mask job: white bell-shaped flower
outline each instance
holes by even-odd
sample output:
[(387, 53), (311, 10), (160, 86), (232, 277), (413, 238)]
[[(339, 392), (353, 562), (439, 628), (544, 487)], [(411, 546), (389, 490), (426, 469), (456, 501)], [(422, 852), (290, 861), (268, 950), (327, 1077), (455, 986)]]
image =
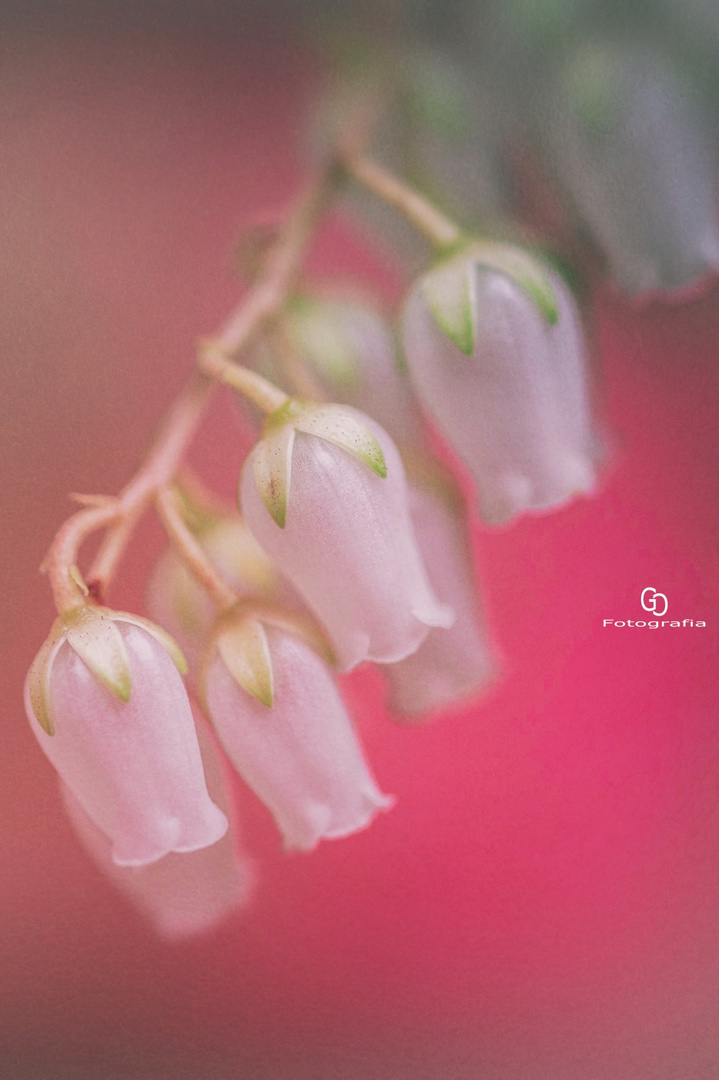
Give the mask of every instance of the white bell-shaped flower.
[(433, 595), (412, 531), (404, 469), (390, 436), (369, 418), (349, 407), (303, 404), (292, 399), (266, 423), (265, 434), (246, 463), (240, 483), (241, 506), (245, 521), (268, 554), (292, 583), (325, 627), (340, 670), (348, 670), (366, 659), (393, 663), (416, 651), (432, 626), (451, 626), (452, 615)]
[(191, 709), (179, 669), (185, 662), (171, 638), (153, 624), (134, 616), (95, 607), (79, 607), (59, 617), (29, 672), (25, 690), (27, 716), (40, 745), (84, 811), (112, 842), (112, 857), (118, 865), (141, 866), (156, 861), (168, 853), (193, 851), (217, 842), (227, 829), (227, 819), (208, 795)]
[(410, 373), (424, 407), (473, 474), (478, 486), (480, 513), (489, 524), (500, 524), (523, 512), (551, 509), (594, 489), (597, 446), (591, 422), (585, 348), (580, 320), (571, 294), (558, 275), (522, 251), (501, 245), (477, 243), (465, 248), (419, 279), (410, 296), (404, 313), (404, 345)]
[(330, 668), (315, 649), (322, 647), (296, 617), (250, 605), (221, 618), (216, 639), (207, 657), (203, 688), (204, 705), (223, 747), (244, 780), (271, 811), (289, 849), (311, 850), (320, 840), (343, 837), (366, 827), (380, 810), (389, 810), (394, 800), (382, 794), (370, 772)]
[(480, 606), (466, 520), (459, 496), (451, 487), (425, 488), (410, 484), (410, 507), (414, 528), (432, 585), (440, 599), (451, 607), (455, 614), (455, 621), (450, 629), (432, 629), (416, 653), (397, 663), (383, 666), (382, 671), (389, 688), (388, 709), (400, 717), (416, 718), (477, 695), (489, 685), (495, 676), (495, 666)]
[(605, 253), (614, 279), (629, 294), (686, 289), (719, 267), (719, 220), (716, 210), (714, 165), (710, 148), (710, 134), (696, 105), (661, 53), (623, 45), (588, 45), (578, 51), (564, 70), (550, 106), (543, 108), (538, 132), (548, 163), (572, 208), (579, 213)]
[(221, 839), (208, 847), (180, 854), (173, 852), (147, 866), (118, 866), (112, 859), (112, 844), (105, 834), (97, 827), (65, 784), (61, 782), (61, 792), (69, 818), (80, 842), (102, 872), (163, 937), (172, 940), (188, 938), (211, 930), (228, 916), (248, 903), (254, 889), (255, 871), (252, 861), (239, 847), (239, 839), (222, 777), (222, 766), (212, 737), (204, 721), (196, 719), (197, 733), (209, 794), (230, 820), (232, 826)]

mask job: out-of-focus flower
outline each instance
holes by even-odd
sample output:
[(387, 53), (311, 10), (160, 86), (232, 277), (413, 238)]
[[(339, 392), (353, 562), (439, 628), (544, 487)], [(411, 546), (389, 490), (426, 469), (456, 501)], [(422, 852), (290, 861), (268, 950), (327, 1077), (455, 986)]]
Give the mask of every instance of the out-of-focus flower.
[(65, 784), (61, 782), (61, 793), (70, 819), (79, 840), (104, 874), (150, 922), (161, 936), (174, 940), (190, 937), (210, 930), (230, 914), (248, 903), (253, 889), (255, 873), (251, 860), (239, 848), (239, 838), (223, 782), (222, 767), (212, 737), (203, 721), (196, 719), (197, 734), (209, 795), (230, 819), (231, 827), (217, 843), (192, 852), (167, 854), (158, 861), (146, 866), (118, 866), (113, 860), (111, 843), (86, 813)]
[(564, 67), (552, 106), (538, 119), (538, 137), (556, 180), (579, 215), (591, 229), (608, 260), (613, 277), (630, 294), (683, 289), (719, 267), (719, 232), (715, 204), (715, 185), (707, 138), (699, 112), (660, 54), (623, 45), (586, 46)]
[[(173, 548), (168, 548), (159, 557), (148, 580), (146, 600), (148, 614), (177, 640), (193, 669), (215, 621), (216, 610), (206, 591), (197, 581), (182, 559)], [(277, 572), (237, 513), (220, 517), (214, 516), (200, 528), (193, 531), (214, 566), (239, 596), (252, 595), (278, 598), (282, 589)]]
[(223, 617), (207, 660), (203, 688), (204, 706), (230, 759), (249, 786), (271, 811), (288, 847), (309, 851), (323, 838), (340, 838), (366, 827), (379, 810), (388, 810), (394, 801), (381, 793), (371, 774), (328, 665), (317, 653), (316, 637), (297, 619), (272, 610), (247, 605)]
[(479, 603), (467, 526), (459, 496), (450, 488), (439, 490), (410, 484), (410, 510), (415, 531), (431, 582), (439, 598), (453, 609), (456, 620), (450, 629), (432, 629), (417, 652), (397, 664), (385, 665), (382, 670), (389, 688), (389, 709), (400, 716), (414, 717), (431, 712), (480, 693), (494, 678), (495, 667)]
[(348, 407), (306, 405), (293, 400), (268, 419), (263, 439), (258, 443), (245, 466), (240, 486), (242, 512), (254, 535), (300, 593), (325, 627), (341, 670), (348, 670), (366, 659), (393, 663), (417, 650), (431, 626), (451, 626), (452, 613), (438, 603), (432, 591), (412, 532), (404, 472), (397, 450), (388, 435), (368, 417)]
[(320, 294), (295, 298), (287, 313), (287, 327), (299, 357), (307, 365), (329, 399), (350, 405), (369, 415), (381, 425), (399, 446), (422, 448), (427, 444), (422, 415), (406, 374), (399, 366), (396, 341), (377, 307), (369, 301), (350, 296)]
[(227, 831), (227, 819), (208, 795), (191, 709), (178, 667), (184, 668), (184, 659), (171, 638), (153, 624), (135, 616), (94, 607), (78, 607), (59, 617), (29, 671), (25, 689), (26, 712), (35, 736), (62, 779), (90, 818), (112, 842), (112, 858), (119, 866), (141, 866), (158, 860), (169, 852), (188, 852), (213, 844)]
[(386, 121), (395, 146), (388, 137), (385, 141), (388, 165), (402, 173), (422, 191), (467, 224), (506, 216), (509, 210), (509, 185), (502, 161), (504, 130), (509, 118), (505, 103), (497, 92), (497, 81), (475, 63), (462, 62), (459, 55), (434, 44), (430, 47), (410, 49), (402, 58), (400, 86), (396, 111)]
[(591, 424), (582, 328), (573, 298), (557, 274), (523, 251), (499, 244), (472, 243), (419, 279), (410, 296), (404, 314), (404, 345), (410, 373), (422, 403), (473, 474), (479, 489), (480, 513), (489, 524), (500, 524), (522, 512), (555, 508), (575, 495), (593, 491), (596, 450)]

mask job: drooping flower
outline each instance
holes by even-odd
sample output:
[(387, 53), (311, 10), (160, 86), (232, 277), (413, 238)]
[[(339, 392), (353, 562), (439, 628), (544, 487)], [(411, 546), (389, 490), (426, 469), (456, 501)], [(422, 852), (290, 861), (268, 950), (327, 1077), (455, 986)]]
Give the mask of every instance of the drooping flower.
[(455, 621), (450, 629), (432, 629), (416, 653), (397, 663), (383, 666), (382, 671), (389, 688), (389, 710), (401, 717), (419, 717), (478, 694), (492, 682), (496, 667), (480, 607), (467, 527), (459, 496), (450, 488), (436, 489), (410, 484), (410, 508), (416, 536), (433, 586), (439, 598), (450, 606), (455, 614)]
[(311, 405), (292, 400), (267, 419), (264, 436), (248, 459), (240, 483), (241, 506), (246, 522), (269, 555), (290, 580), (325, 627), (340, 669), (347, 670), (367, 659), (383, 662), (398, 661), (417, 649), (431, 626), (451, 625), (452, 615), (434, 597), (412, 532), (403, 467), (391, 438), (373, 420), (348, 407)]
[(719, 266), (719, 222), (716, 211), (714, 170), (703, 120), (664, 56), (648, 49), (640, 50), (625, 44), (583, 46), (564, 67), (550, 108), (543, 110), (538, 130), (540, 142), (559, 186), (592, 232), (606, 255), (612, 276), (628, 294), (685, 289)]
[(404, 314), (404, 345), (410, 373), (424, 407), (473, 474), (478, 486), (480, 513), (489, 524), (500, 524), (522, 512), (558, 507), (575, 495), (592, 491), (595, 483), (594, 466), (597, 450), (591, 422), (584, 342), (580, 321), (572, 296), (557, 274), (523, 251), (499, 244), (475, 243), (467, 246), (419, 279), (410, 296)]
[(25, 689), (26, 712), (38, 742), (84, 811), (112, 842), (112, 858), (119, 866), (141, 866), (158, 860), (169, 852), (193, 851), (217, 842), (227, 829), (227, 819), (208, 795), (191, 709), (180, 672), (185, 662), (171, 638), (152, 623), (131, 615), (102, 608), (80, 606), (59, 617), (29, 671)]
[(239, 839), (223, 781), (221, 763), (211, 735), (203, 721), (196, 717), (196, 727), (209, 795), (230, 819), (231, 827), (222, 838), (210, 846), (182, 854), (171, 852), (152, 864), (143, 866), (119, 866), (113, 861), (111, 841), (94, 823), (65, 784), (61, 782), (61, 793), (71, 822), (80, 842), (102, 871), (117, 888), (150, 922), (161, 936), (173, 940), (187, 938), (210, 930), (232, 913), (247, 904), (253, 891), (255, 872), (252, 861), (239, 847)]
[(296, 616), (289, 617), (278, 610), (248, 604), (222, 617), (207, 659), (202, 691), (206, 710), (228, 756), (251, 789), (271, 811), (289, 849), (311, 850), (320, 840), (343, 837), (366, 827), (380, 810), (388, 810), (394, 801), (381, 793), (370, 772), (328, 664), (317, 652), (323, 649), (321, 638)]

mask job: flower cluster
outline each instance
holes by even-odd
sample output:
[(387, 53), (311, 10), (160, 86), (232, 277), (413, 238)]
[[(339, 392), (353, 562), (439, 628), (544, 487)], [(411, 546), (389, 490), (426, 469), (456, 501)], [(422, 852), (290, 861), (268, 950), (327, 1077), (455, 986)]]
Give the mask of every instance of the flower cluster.
[[(649, 0), (629, 13), (626, 5), (590, 0), (568, 3), (508, 3), (504, 0), (459, 0), (454, 23), (444, 1), (426, 0), (423, 26), (417, 12), (398, 11), (395, 34), (402, 47), (388, 55), (385, 77), (392, 89), (394, 108), (385, 112), (375, 136), (374, 153), (391, 168), (411, 167), (414, 184), (471, 223), (511, 219), (542, 234), (581, 271), (602, 276), (632, 299), (680, 299), (701, 289), (719, 269), (719, 220), (716, 209), (717, 160), (714, 145), (718, 98), (719, 22), (715, 0), (696, 0), (688, 4)], [(416, 239), (396, 224), (383, 207), (357, 199), (356, 208), (382, 239), (389, 237), (408, 262), (418, 259)], [(380, 28), (357, 16), (358, 39), (368, 41)], [(440, 25), (447, 31), (443, 43), (436, 40)]]
[[(380, 666), (387, 686), (387, 713), (405, 723), (422, 722), (453, 703), (476, 698), (493, 682), (498, 667), (477, 592), (470, 531), (474, 506), (463, 491), (474, 482), (481, 520), (503, 526), (521, 514), (550, 511), (595, 490), (598, 453), (581, 320), (571, 291), (545, 258), (517, 244), (465, 237), (441, 212), (372, 162), (341, 151), (279, 232), (248, 294), (221, 332), (198, 348), (198, 371), (174, 405), (145, 465), (118, 498), (92, 497), (59, 531), (46, 562), (59, 614), (27, 677), (26, 708), (37, 741), (60, 775), (63, 803), (83, 845), (114, 882), (167, 936), (203, 931), (249, 898), (254, 878), (252, 862), (243, 851), (223, 773), (230, 765), (271, 812), (287, 848), (304, 851), (365, 828), (394, 802), (375, 779), (342, 694), (340, 675), (366, 662)], [(411, 218), (437, 248), (433, 262), (411, 285), (394, 329), (378, 301), (350, 291), (295, 282), (302, 250), (339, 174), (357, 179)], [(208, 395), (220, 383), (244, 395), (263, 416), (253, 449), (238, 469), (238, 510), (227, 506), (182, 465)], [(147, 583), (148, 619), (107, 608), (103, 599), (136, 519), (153, 502), (171, 541)], [(94, 563), (84, 574), (76, 566), (80, 544), (97, 528), (106, 532)]]

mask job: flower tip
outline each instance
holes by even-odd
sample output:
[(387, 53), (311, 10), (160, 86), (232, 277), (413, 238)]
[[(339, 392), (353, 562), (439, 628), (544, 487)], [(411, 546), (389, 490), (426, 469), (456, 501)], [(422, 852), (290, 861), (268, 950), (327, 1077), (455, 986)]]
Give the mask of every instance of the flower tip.
[(230, 625), (218, 635), (216, 644), (218, 652), (228, 671), (237, 684), (260, 703), (270, 709), (274, 703), (274, 682), (273, 667), (265, 629), (259, 620), (248, 616)]
[(128, 837), (121, 835), (112, 843), (111, 860), (116, 867), (132, 867), (139, 868), (152, 865), (172, 853), (187, 854), (212, 846), (224, 837), (230, 827), (227, 818), (221, 809), (209, 800), (205, 809), (204, 820), (193, 838), (181, 842), (183, 831), (183, 823), (179, 817), (170, 817), (165, 820), (160, 831), (153, 836), (145, 836), (145, 843), (138, 843), (138, 836)]
[(444, 262), (424, 276), (420, 288), (423, 299), (429, 311), (440, 330), (446, 335), (459, 351), (468, 356), (473, 355), (475, 339), (470, 280), (471, 263), (462, 253), (460, 257)]
[(122, 677), (113, 685), (109, 687), (118, 698), (125, 703), (129, 702), (131, 695), (131, 684), (128, 672), (127, 677)]
[(288, 504), (295, 430), (291, 424), (285, 424), (276, 428), (272, 428), (257, 444), (252, 455), (252, 466), (256, 487), (263, 503), (269, 514), (281, 530), (285, 528)]
[(32, 689), (28, 675), (28, 685), (25, 695), (25, 706), (27, 714), (35, 717), (45, 734), (51, 735), (55, 735), (55, 727), (50, 711), (50, 707), (44, 692), (37, 693)]
[(324, 839), (343, 839), (355, 833), (366, 830), (372, 823), (378, 813), (387, 813), (394, 807), (397, 801), (396, 796), (384, 794), (373, 784), (371, 789), (365, 791), (365, 805), (363, 811), (354, 822), (345, 825), (341, 825), (333, 829), (328, 829), (324, 834)]
[(395, 796), (383, 794), (373, 783), (364, 793), (362, 805), (351, 818), (337, 822), (331, 806), (320, 802), (305, 807), (302, 827), (286, 831), (283, 846), (286, 853), (297, 852), (307, 853), (316, 850), (321, 840), (340, 840), (366, 830), (372, 823), (377, 814), (389, 812), (395, 805), (397, 801)]
[(421, 623), (430, 628), (450, 629), (454, 625), (455, 619), (455, 612), (451, 606), (435, 601), (430, 608), (426, 604), (412, 609), (413, 616)]
[(371, 468), (379, 477), (383, 479), (387, 477), (387, 465), (384, 456), (380, 447), (378, 447), (379, 453), (377, 459), (369, 463)]
[(559, 308), (555, 298), (548, 302), (545, 299), (539, 300), (539, 306), (548, 323), (553, 326), (558, 324), (559, 320)]

